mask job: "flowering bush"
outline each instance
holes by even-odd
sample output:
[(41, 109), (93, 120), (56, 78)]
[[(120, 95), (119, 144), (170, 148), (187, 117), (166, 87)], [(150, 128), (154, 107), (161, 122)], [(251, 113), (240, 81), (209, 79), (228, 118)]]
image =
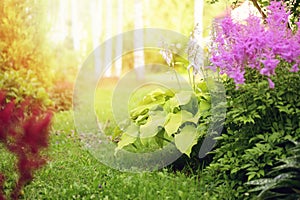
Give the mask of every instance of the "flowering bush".
[[(0, 90), (0, 141), (8, 151), (16, 156), (17, 160), (16, 167), (19, 174), (19, 177), (11, 195), (11, 199), (17, 199), (23, 186), (33, 178), (33, 171), (45, 165), (46, 159), (41, 154), (41, 150), (48, 146), (49, 129), (52, 116), (52, 111), (44, 111), (39, 104), (32, 104), (32, 100), (28, 99), (17, 105), (14, 100), (6, 103), (7, 97), (6, 92)], [(0, 173), (0, 199), (5, 199), (3, 189), (3, 184), (5, 180), (5, 176)]]
[[(300, 59), (300, 34), (299, 29), (290, 29), (288, 25), (289, 12), (285, 12), (286, 6), (281, 2), (272, 1), (267, 8), (268, 12), (264, 21), (257, 17), (253, 16), (242, 22), (235, 21), (228, 16), (217, 24), (211, 51), (211, 67), (227, 75), (223, 81), (227, 98), (227, 108), (225, 125), (221, 135), (214, 139), (218, 141), (212, 155), (212, 160), (204, 171), (214, 182), (214, 186), (209, 195), (224, 189), (224, 184), (227, 180), (232, 187), (231, 194), (225, 199), (255, 199), (255, 193), (249, 193), (250, 186), (244, 183), (248, 181), (254, 181), (267, 178), (269, 172), (277, 165), (278, 161), (287, 157), (289, 153), (290, 141), (299, 141), (300, 137), (299, 119), (300, 115), (299, 91), (300, 73), (299, 69)], [(219, 196), (215, 199), (223, 199), (223, 196)]]
[[(285, 61), (293, 64), (289, 71), (296, 72), (299, 70), (300, 58), (300, 33), (299, 29), (294, 32), (288, 27), (288, 18), (290, 13), (286, 11), (285, 5), (281, 2), (272, 1), (268, 7), (267, 6), (268, 13), (264, 24), (261, 19), (255, 16), (250, 16), (244, 23), (236, 22), (229, 16), (225, 17), (217, 26), (214, 41), (213, 39), (214, 44), (211, 50), (212, 58), (211, 56), (212, 67), (215, 71), (218, 67), (221, 74), (227, 74), (229, 77), (234, 79), (235, 84), (245, 84), (245, 73), (247, 68), (253, 69), (259, 71), (260, 74), (268, 78), (269, 86), (270, 88), (274, 88), (274, 84), (271, 78), (275, 73), (276, 68), (281, 61)], [(300, 24), (298, 21), (298, 27)]]

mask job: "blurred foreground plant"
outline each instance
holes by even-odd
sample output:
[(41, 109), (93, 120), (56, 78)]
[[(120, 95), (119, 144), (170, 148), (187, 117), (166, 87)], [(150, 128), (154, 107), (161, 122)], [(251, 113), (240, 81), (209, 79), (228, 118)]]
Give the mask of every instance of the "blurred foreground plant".
[[(27, 99), (17, 105), (13, 99), (7, 103), (6, 91), (0, 91), (0, 141), (8, 151), (16, 156), (17, 161), (16, 166), (19, 176), (15, 186), (11, 194), (11, 199), (18, 199), (21, 191), (22, 187), (33, 179), (33, 172), (46, 164), (46, 158), (41, 154), (41, 150), (48, 147), (49, 133), (49, 129), (52, 117), (52, 112), (49, 110), (43, 110), (40, 104), (33, 104), (31, 99)], [(0, 174), (0, 200), (5, 199), (3, 184), (4, 184), (5, 178), (4, 174)]]

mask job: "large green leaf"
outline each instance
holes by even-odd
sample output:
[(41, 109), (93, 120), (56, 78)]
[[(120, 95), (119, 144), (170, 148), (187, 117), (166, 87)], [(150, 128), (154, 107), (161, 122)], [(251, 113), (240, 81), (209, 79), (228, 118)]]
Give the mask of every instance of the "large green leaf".
[(202, 93), (207, 93), (208, 91), (207, 85), (205, 81), (200, 82), (198, 85), (196, 85), (198, 86), (196, 87), (200, 89)]
[(193, 114), (185, 110), (182, 110), (178, 112), (174, 114), (175, 113), (169, 113), (166, 120), (165, 126), (164, 126), (166, 133), (170, 136), (175, 133), (176, 133), (178, 129), (183, 123), (188, 122), (186, 121), (192, 122), (196, 124), (198, 120), (194, 116), (193, 118)]
[(156, 136), (154, 137), (144, 138), (140, 138), (141, 144), (144, 145), (142, 146), (147, 148), (148, 147), (154, 147), (155, 145), (155, 148), (157, 144), (156, 141)]
[(122, 135), (120, 141), (118, 143), (118, 147), (116, 148), (121, 149), (126, 146), (133, 143), (137, 140), (139, 133), (139, 127), (134, 124), (131, 124)]
[[(164, 91), (158, 88), (158, 89), (155, 90), (146, 95), (140, 103), (140, 105), (148, 105), (153, 103), (156, 104), (163, 104), (165, 101), (165, 97), (168, 96), (172, 96), (172, 92), (170, 91)], [(158, 103), (159, 102), (161, 103)]]
[(203, 99), (200, 103), (200, 104), (199, 108), (200, 112), (208, 111), (211, 107), (211, 104), (208, 102), (204, 100)]
[(158, 132), (159, 131), (159, 127), (162, 127), (164, 124), (166, 116), (166, 113), (162, 111), (152, 111), (151, 113), (150, 111), (149, 117), (146, 124), (140, 126), (140, 137), (141, 139), (144, 138), (154, 137)]
[(172, 98), (171, 98), (167, 101), (165, 102), (164, 106), (164, 110), (168, 113), (172, 113), (177, 111), (180, 110), (179, 105), (180, 107), (178, 100), (174, 97)]
[(145, 124), (149, 115), (147, 114), (143, 115), (139, 115), (135, 120), (135, 122), (139, 125)]
[(197, 97), (193, 94), (192, 93), (190, 100), (187, 104), (179, 106), (181, 107), (181, 110), (185, 110), (193, 114), (194, 116), (198, 111), (198, 101)]
[(138, 106), (137, 108), (133, 109), (130, 113), (131, 118), (134, 120), (135, 120), (139, 117), (143, 115), (147, 115), (149, 111), (149, 108), (146, 106)]
[(175, 114), (174, 113), (170, 113), (168, 114), (166, 122), (164, 127), (166, 132), (168, 135), (169, 136), (170, 136), (175, 133), (176, 133), (178, 129), (182, 123), (182, 116), (181, 112), (179, 112)]
[[(197, 112), (197, 108), (196, 111), (193, 107), (197, 106), (196, 104), (197, 100), (195, 94), (191, 91), (182, 91), (178, 93), (176, 93), (174, 97), (165, 102), (164, 109), (166, 112), (171, 113), (171, 112), (176, 113), (179, 109), (180, 111), (180, 107), (185, 106), (186, 106), (186, 108), (182, 108), (189, 111), (193, 113), (195, 113)], [(190, 104), (192, 105), (189, 105)]]
[(124, 148), (122, 147), (128, 146), (128, 145), (133, 143), (135, 142), (137, 138), (135, 137), (131, 137), (133, 136), (126, 134), (128, 133), (123, 133), (121, 137), (121, 139), (118, 143), (118, 147), (116, 148), (120, 149)]
[(175, 135), (175, 144), (178, 150), (188, 156), (190, 156), (191, 151), (193, 146), (198, 143), (198, 136), (196, 127), (195, 127), (192, 125), (187, 125), (185, 126), (184, 126), (180, 133)]
[(179, 105), (185, 105), (189, 103), (191, 99), (194, 94), (193, 91), (181, 91), (178, 93), (176, 93), (174, 98), (176, 98), (176, 101), (177, 99)]

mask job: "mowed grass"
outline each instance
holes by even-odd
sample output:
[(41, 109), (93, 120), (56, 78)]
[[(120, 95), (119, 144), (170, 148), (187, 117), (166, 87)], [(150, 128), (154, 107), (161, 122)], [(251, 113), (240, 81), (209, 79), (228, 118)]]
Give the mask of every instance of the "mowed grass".
[[(34, 180), (24, 188), (20, 199), (113, 199), (199, 199), (206, 192), (200, 175), (196, 173), (187, 175), (183, 173), (165, 169), (159, 171), (138, 173), (127, 173), (118, 171), (102, 164), (91, 155), (88, 151), (84, 149), (79, 137), (75, 130), (72, 111), (56, 113), (54, 118), (51, 133), (50, 146), (46, 154), (48, 158), (48, 164), (44, 167), (36, 172)], [(11, 190), (17, 175), (14, 170), (14, 157), (9, 154), (1, 147), (0, 151), (1, 161), (0, 170), (6, 174), (7, 181), (5, 185), (5, 193), (8, 194)], [(112, 117), (109, 106), (112, 92), (111, 88), (102, 88), (98, 91), (102, 109), (97, 107), (96, 111), (99, 119), (103, 124)]]
[[(126, 173), (120, 172), (103, 165), (86, 151), (82, 146), (77, 135), (74, 131), (74, 125), (72, 121), (72, 112), (64, 112), (56, 115), (55, 120), (51, 134), (51, 143), (50, 148), (47, 154), (49, 158), (48, 164), (35, 174), (35, 179), (24, 188), (22, 199), (26, 199), (30, 200), (37, 199), (197, 199), (201, 197), (205, 188), (201, 183), (201, 179), (199, 175), (190, 175), (188, 176), (183, 173), (174, 173), (167, 170), (163, 170), (154, 172), (134, 173)], [(13, 157), (5, 153), (1, 150), (1, 155), (2, 161), (1, 170), (16, 178), (16, 174), (13, 171)], [(13, 179), (9, 178), (10, 184), (6, 184), (6, 192), (9, 192), (9, 187), (11, 187)]]
[[(48, 164), (44, 167), (36, 172), (34, 180), (24, 188), (23, 193), (20, 199), (34, 200), (35, 199), (108, 199), (139, 199), (143, 200), (154, 199), (170, 199), (174, 200), (178, 199), (215, 199), (211, 195), (215, 192), (220, 193), (224, 193), (224, 199), (230, 194), (229, 186), (224, 183), (224, 191), (213, 191), (214, 185), (213, 180), (206, 180), (200, 171), (190, 171), (188, 167), (182, 171), (175, 172), (168, 168), (153, 172), (133, 173), (120, 172), (102, 164), (91, 155), (88, 151), (84, 149), (78, 135), (75, 130), (72, 111), (56, 113), (51, 132), (50, 146), (46, 154), (48, 157)], [(101, 123), (106, 123), (106, 130), (113, 130), (112, 123), (107, 122), (113, 118), (111, 111), (111, 97), (113, 90), (107, 86), (96, 91), (101, 103), (100, 107), (95, 108), (98, 117)], [(10, 155), (0, 146), (0, 152), (1, 160), (0, 171), (6, 174), (7, 181), (5, 185), (5, 193), (9, 193), (14, 181), (18, 177), (13, 168), (14, 157)]]

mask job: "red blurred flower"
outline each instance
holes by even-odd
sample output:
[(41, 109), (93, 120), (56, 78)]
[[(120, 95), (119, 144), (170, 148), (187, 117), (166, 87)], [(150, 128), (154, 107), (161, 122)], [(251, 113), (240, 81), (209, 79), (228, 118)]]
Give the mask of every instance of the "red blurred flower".
[[(18, 171), (19, 178), (11, 195), (11, 199), (18, 199), (22, 187), (33, 179), (33, 172), (46, 164), (46, 158), (39, 153), (44, 148), (48, 147), (49, 133), (49, 129), (53, 113), (49, 110), (43, 110), (39, 104), (30, 99), (27, 99), (17, 106), (13, 100), (6, 104), (6, 94), (4, 91), (0, 91), (0, 142), (2, 142), (9, 152), (13, 153), (17, 159), (16, 167)], [(0, 172), (0, 200), (5, 199), (3, 192), (2, 193), (3, 187), (4, 177)]]

